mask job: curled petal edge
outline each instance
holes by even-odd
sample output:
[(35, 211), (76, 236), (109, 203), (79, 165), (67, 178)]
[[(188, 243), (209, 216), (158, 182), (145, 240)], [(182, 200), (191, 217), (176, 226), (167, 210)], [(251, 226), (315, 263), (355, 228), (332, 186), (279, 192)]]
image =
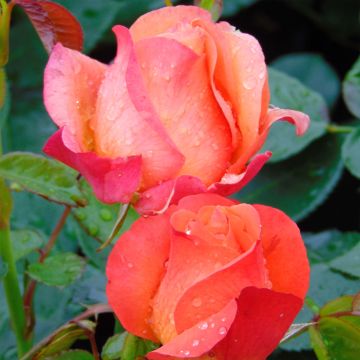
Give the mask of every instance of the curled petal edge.
[(142, 214), (154, 215), (164, 213), (170, 204), (177, 204), (179, 200), (185, 196), (203, 193), (217, 193), (221, 195), (226, 196), (236, 192), (241, 189), (254, 178), (271, 156), (271, 152), (268, 151), (263, 154), (256, 155), (242, 174), (225, 174), (221, 181), (211, 185), (207, 188), (199, 178), (191, 176), (181, 176), (176, 179), (170, 180), (165, 182), (142, 193), (140, 199), (135, 205), (136, 210)]
[(65, 145), (63, 138), (63, 132), (64, 128), (61, 128), (52, 135), (48, 140), (43, 149), (46, 154), (62, 162), (80, 172), (92, 187), (95, 193), (96, 197), (105, 203), (112, 203), (121, 202), (126, 203), (130, 202), (140, 183), (142, 161), (141, 156), (118, 157), (113, 159), (104, 157), (100, 157), (93, 152), (74, 152)]

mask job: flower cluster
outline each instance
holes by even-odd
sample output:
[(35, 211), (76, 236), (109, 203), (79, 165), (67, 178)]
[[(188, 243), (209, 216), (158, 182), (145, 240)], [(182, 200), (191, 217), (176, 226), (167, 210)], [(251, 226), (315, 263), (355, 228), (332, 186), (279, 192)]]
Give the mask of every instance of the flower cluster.
[(192, 6), (166, 7), (142, 16), (129, 28), (114, 26), (118, 47), (114, 62), (106, 65), (58, 44), (53, 50), (45, 71), (44, 98), (49, 115), (60, 128), (46, 143), (45, 152), (77, 170), (88, 180), (98, 198), (106, 203), (131, 202), (140, 213), (149, 216), (140, 218), (117, 242), (110, 255), (107, 266), (107, 295), (114, 312), (128, 332), (163, 345), (146, 356), (150, 359), (166, 359), (181, 358), (231, 360), (264, 360), (275, 348), (301, 308), (309, 283), (309, 266), (300, 233), (295, 223), (279, 210), (260, 205), (240, 204), (224, 197), (238, 191), (252, 179), (270, 157), (271, 153), (257, 154), (264, 143), (270, 127), (277, 120), (287, 120), (295, 125), (299, 135), (309, 126), (309, 118), (301, 112), (271, 107), (267, 71), (263, 53), (256, 39), (235, 29), (226, 22), (214, 23), (207, 11)]

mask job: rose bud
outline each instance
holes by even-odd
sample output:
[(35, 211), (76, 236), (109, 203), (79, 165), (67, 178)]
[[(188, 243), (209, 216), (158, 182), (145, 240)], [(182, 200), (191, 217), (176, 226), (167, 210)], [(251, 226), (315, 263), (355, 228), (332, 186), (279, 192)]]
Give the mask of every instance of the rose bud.
[(57, 44), (52, 52), (45, 71), (44, 84), (44, 102), (50, 117), (60, 128), (48, 141), (44, 148), (45, 153), (78, 170), (90, 183), (99, 199), (106, 203), (138, 201), (135, 205), (140, 213), (160, 213), (184, 196), (204, 192), (215, 192), (225, 196), (238, 191), (257, 173), (269, 157), (270, 153), (254, 156), (263, 145), (271, 125), (276, 120), (283, 119), (295, 124), (299, 135), (308, 128), (309, 118), (301, 112), (268, 107), (270, 97), (266, 64), (262, 50), (256, 39), (247, 34), (237, 31), (226, 22), (213, 23), (208, 12), (195, 6), (176, 6), (153, 11), (141, 17), (128, 29), (122, 26), (114, 26), (118, 50), (113, 63), (105, 65), (80, 53)]
[(181, 358), (228, 360), (264, 360), (276, 347), (302, 306), (309, 284), (309, 266), (305, 248), (297, 225), (281, 211), (267, 206), (241, 204), (214, 194), (199, 194), (182, 198), (177, 205), (172, 205), (162, 214), (137, 220), (129, 230), (120, 237), (109, 256), (106, 270), (108, 279), (107, 294), (110, 305), (126, 330), (135, 335), (162, 344), (160, 348), (145, 355), (150, 360)]

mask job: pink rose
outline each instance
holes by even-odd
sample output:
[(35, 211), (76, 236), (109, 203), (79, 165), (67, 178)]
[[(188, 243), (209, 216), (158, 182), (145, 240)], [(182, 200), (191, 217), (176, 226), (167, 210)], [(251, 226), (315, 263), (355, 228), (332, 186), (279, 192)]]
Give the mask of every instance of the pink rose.
[(176, 203), (182, 196), (203, 192), (214, 192), (227, 195), (239, 190), (257, 173), (269, 157), (270, 153), (254, 156), (264, 143), (271, 124), (276, 120), (284, 119), (296, 125), (298, 134), (302, 134), (308, 126), (309, 118), (301, 112), (269, 108), (269, 91), (266, 66), (260, 45), (252, 36), (237, 31), (226, 22), (213, 23), (208, 12), (193, 6), (165, 7), (140, 17), (129, 29), (118, 25), (113, 28), (118, 44), (118, 51), (113, 63), (105, 65), (78, 52), (56, 44), (45, 70), (44, 91), (45, 105), (50, 116), (60, 128), (48, 141), (44, 148), (45, 152), (79, 171), (91, 184), (98, 198), (107, 203), (133, 201), (141, 213), (163, 212), (170, 203)]

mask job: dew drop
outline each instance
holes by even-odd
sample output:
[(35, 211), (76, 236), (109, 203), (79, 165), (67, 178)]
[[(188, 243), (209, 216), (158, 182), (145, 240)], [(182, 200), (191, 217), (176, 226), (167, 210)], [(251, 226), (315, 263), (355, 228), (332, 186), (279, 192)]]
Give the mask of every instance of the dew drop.
[(215, 323), (211, 323), (210, 327), (213, 328), (215, 328)]
[(265, 76), (265, 71), (261, 71), (259, 74), (259, 79), (262, 80)]
[(218, 146), (216, 143), (214, 143), (211, 145), (212, 147), (215, 151), (218, 150), (219, 147)]
[(189, 350), (185, 350), (184, 353), (185, 356), (189, 356), (190, 355), (190, 351)]
[(185, 234), (187, 235), (191, 235), (191, 230), (188, 226), (185, 230)]
[(256, 81), (254, 77), (251, 77), (247, 78), (247, 79), (243, 81), (243, 87), (248, 90), (250, 90), (254, 88), (256, 84)]
[(200, 307), (202, 305), (202, 301), (201, 298), (194, 298), (192, 301), (192, 305), (195, 307)]
[(220, 335), (225, 335), (227, 331), (228, 330), (224, 327), (220, 327), (218, 332), (219, 332)]
[(174, 69), (176, 65), (173, 63), (171, 63), (170, 68), (173, 69)]
[(133, 268), (134, 265), (132, 264), (134, 263), (128, 262), (128, 265), (127, 263), (128, 268)]
[(206, 330), (208, 327), (208, 323), (206, 322), (201, 323), (199, 326), (198, 326), (200, 330)]
[(226, 317), (224, 317), (220, 320), (223, 322), (227, 321), (226, 320)]
[(283, 318), (284, 317), (284, 313), (281, 313), (280, 316), (280, 318)]
[(200, 343), (201, 342), (197, 339), (194, 339), (192, 343), (193, 348), (194, 347), (197, 347)]

